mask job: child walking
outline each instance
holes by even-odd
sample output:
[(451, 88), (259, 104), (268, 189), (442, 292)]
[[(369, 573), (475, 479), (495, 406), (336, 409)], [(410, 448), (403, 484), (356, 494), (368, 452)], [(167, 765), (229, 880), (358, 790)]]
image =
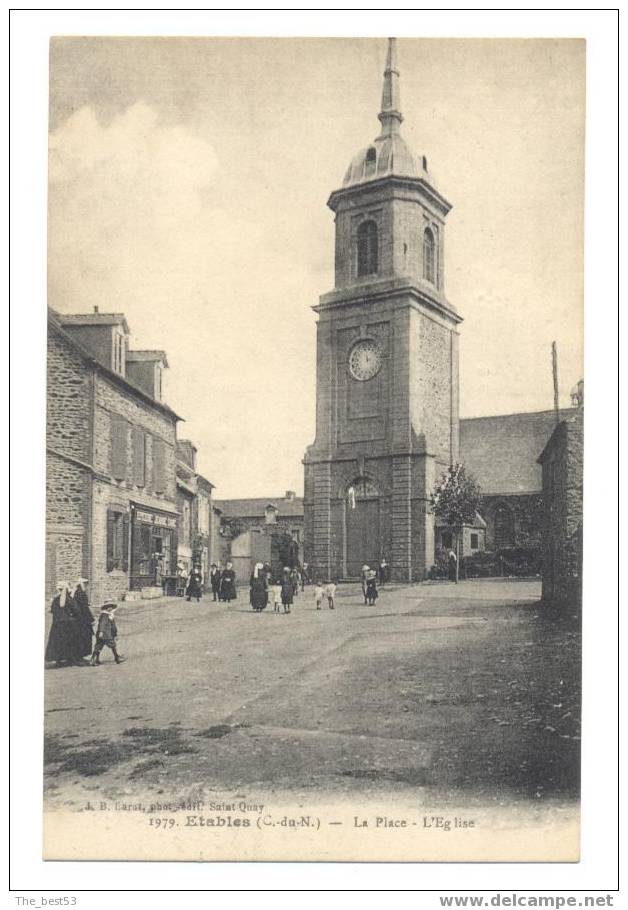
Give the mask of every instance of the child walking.
[(277, 583), (274, 583), (271, 588), (273, 600), (273, 608), (274, 612), (279, 613), (282, 602), (282, 591), (281, 584)]
[(317, 610), (322, 610), (322, 603), (325, 591), (320, 581), (317, 581), (315, 586), (314, 593), (315, 601)]
[(117, 628), (115, 620), (115, 612), (117, 608), (117, 604), (112, 602), (108, 602), (103, 605), (99, 618), (96, 636), (96, 641), (90, 662), (91, 666), (95, 666), (100, 665), (100, 656), (102, 649), (106, 646), (110, 648), (113, 653), (116, 664), (123, 662), (126, 658), (118, 654), (116, 643), (117, 635)]
[(366, 581), (366, 597), (368, 605), (373, 606), (378, 597), (377, 584), (377, 577), (375, 572), (371, 571)]
[(335, 604), (334, 600), (335, 596), (336, 586), (335, 582), (331, 581), (326, 585), (325, 593), (327, 597), (329, 609), (335, 609)]

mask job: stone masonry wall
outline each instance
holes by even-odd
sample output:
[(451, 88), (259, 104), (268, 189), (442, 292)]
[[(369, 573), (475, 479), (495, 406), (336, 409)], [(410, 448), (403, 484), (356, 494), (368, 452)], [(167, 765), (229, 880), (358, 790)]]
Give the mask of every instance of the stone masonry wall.
[[(575, 419), (561, 423), (543, 465), (544, 499), (543, 553), (544, 559), (543, 582), (543, 600), (548, 609), (570, 609), (574, 614), (580, 609), (582, 590), (582, 531), (583, 461), (583, 418), (581, 410)], [(553, 463), (553, 493), (550, 477)]]
[(88, 552), (87, 543), (89, 520), (91, 440), (90, 416), (91, 394), (91, 370), (84, 360), (64, 338), (51, 329), (48, 339), (47, 376), (47, 410), (46, 435), (48, 448), (46, 478), (46, 571), (45, 596), (47, 603), (54, 594), (57, 580), (66, 580), (72, 583), (88, 569)]
[[(176, 453), (176, 424), (174, 419), (162, 413), (145, 402), (115, 385), (105, 377), (99, 376), (97, 381), (96, 396), (95, 431), (96, 438), (95, 455), (95, 468), (104, 474), (111, 475), (111, 417), (114, 415), (125, 418), (128, 422), (127, 448), (127, 487), (133, 475), (132, 466), (133, 451), (132, 444), (132, 427), (139, 427), (147, 434), (146, 443), (146, 471), (145, 486), (140, 488), (144, 494), (150, 494), (158, 509), (160, 501), (170, 507), (174, 507), (176, 502), (176, 473), (175, 469)], [(166, 472), (167, 484), (164, 492), (155, 492), (153, 481), (153, 441), (156, 437), (162, 439), (166, 445)]]
[(47, 445), (84, 462), (89, 463), (91, 459), (90, 443), (91, 371), (83, 359), (68, 342), (51, 330), (48, 339), (47, 380)]
[[(95, 603), (109, 597), (120, 601), (129, 587), (129, 573), (116, 568), (107, 573), (107, 511), (112, 508), (128, 514), (132, 501), (150, 508), (176, 512), (176, 424), (174, 418), (168, 416), (103, 376), (98, 376), (96, 387), (95, 432), (95, 466), (101, 476), (94, 485), (92, 520), (92, 591)], [(112, 477), (111, 418), (115, 415), (128, 420), (126, 452), (127, 456), (126, 479), (119, 480)], [(134, 484), (133, 465), (133, 428), (141, 428), (145, 434), (145, 482), (143, 486)], [(153, 481), (153, 444), (155, 437), (165, 441), (166, 481), (166, 492), (155, 492)]]

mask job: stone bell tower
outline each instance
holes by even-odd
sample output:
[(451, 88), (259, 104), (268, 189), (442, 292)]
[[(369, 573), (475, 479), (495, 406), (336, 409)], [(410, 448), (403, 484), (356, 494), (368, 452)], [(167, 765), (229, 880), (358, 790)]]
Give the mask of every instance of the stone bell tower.
[(415, 157), (400, 134), (401, 115), (395, 39), (389, 39), (380, 114), (381, 133), (352, 159), (340, 189), (333, 191), (327, 203), (335, 214), (335, 287), (313, 308), (317, 315), (317, 393), (316, 438), (305, 454), (305, 558), (319, 578), (356, 578), (363, 563), (375, 567), (384, 557), (391, 567), (393, 580), (404, 581), (422, 580), (434, 559), (433, 519), (428, 502), (436, 480), (458, 456), (458, 325), (462, 319), (444, 295), (444, 223), (451, 206), (436, 188), (425, 156)]

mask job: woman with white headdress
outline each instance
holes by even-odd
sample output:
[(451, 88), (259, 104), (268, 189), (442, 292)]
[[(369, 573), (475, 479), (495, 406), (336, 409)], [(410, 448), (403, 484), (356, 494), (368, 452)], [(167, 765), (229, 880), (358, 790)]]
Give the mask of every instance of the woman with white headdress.
[(58, 582), (57, 587), (57, 593), (51, 603), (52, 622), (44, 659), (48, 662), (54, 662), (58, 665), (65, 664), (83, 665), (81, 658), (79, 640), (79, 623), (77, 617), (76, 606), (70, 592), (68, 582)]
[(93, 627), (95, 619), (89, 607), (89, 598), (87, 592), (88, 579), (82, 577), (77, 580), (73, 595), (79, 627), (79, 649), (81, 657), (91, 656), (92, 651)]
[(257, 562), (255, 566), (250, 578), (250, 602), (255, 612), (260, 612), (266, 608), (268, 601), (268, 597), (267, 578), (263, 563)]

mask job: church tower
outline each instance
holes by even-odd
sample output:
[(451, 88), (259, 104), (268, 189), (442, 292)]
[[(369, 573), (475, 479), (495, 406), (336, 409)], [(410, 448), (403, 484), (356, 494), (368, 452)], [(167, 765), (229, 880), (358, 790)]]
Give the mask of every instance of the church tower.
[(383, 558), (390, 564), (393, 579), (406, 582), (423, 579), (434, 560), (434, 530), (428, 502), (436, 480), (458, 456), (458, 325), (462, 319), (444, 295), (444, 224), (451, 205), (435, 187), (425, 156), (416, 159), (399, 132), (402, 121), (395, 39), (389, 39), (383, 86), (379, 136), (351, 160), (340, 189), (333, 191), (327, 203), (335, 214), (335, 287), (313, 308), (317, 315), (317, 389), (316, 438), (305, 454), (305, 558), (318, 578), (357, 578), (363, 563), (375, 568)]

